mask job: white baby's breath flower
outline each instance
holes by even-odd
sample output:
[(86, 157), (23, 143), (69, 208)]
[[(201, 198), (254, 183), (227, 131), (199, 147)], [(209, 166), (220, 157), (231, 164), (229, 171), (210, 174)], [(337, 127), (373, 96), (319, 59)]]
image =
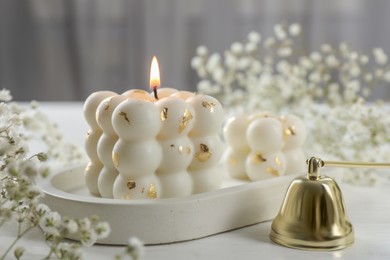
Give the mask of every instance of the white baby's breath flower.
[(83, 246), (89, 247), (96, 243), (97, 239), (98, 239), (97, 234), (93, 231), (95, 230), (84, 230), (81, 232), (81, 236), (80, 240)]
[(37, 207), (37, 213), (38, 213), (40, 217), (42, 217), (46, 214), (49, 214), (51, 211), (49, 207), (45, 204), (39, 204)]
[(237, 56), (233, 55), (230, 51), (226, 51), (228, 52), (225, 52), (224, 57), (225, 55), (225, 64), (227, 68), (234, 69), (237, 67), (237, 62), (238, 64), (237, 59), (238, 59)]
[(299, 24), (295, 23), (291, 24), (289, 27), (289, 31), (290, 35), (294, 36), (298, 36), (301, 32), (301, 26)]
[(203, 46), (199, 46), (196, 50), (196, 54), (202, 57), (203, 57), (207, 56), (208, 52), (208, 51), (207, 47)]
[(375, 48), (373, 49), (373, 53), (376, 63), (379, 65), (385, 65), (387, 63), (387, 59), (388, 59), (386, 54), (384, 52), (382, 48)]
[(210, 89), (211, 85), (210, 81), (208, 80), (202, 80), (199, 82), (198, 83), (197, 87), (199, 91), (208, 93)]
[(202, 68), (198, 68), (197, 73), (200, 78), (206, 78), (208, 74), (205, 67), (200, 67)]
[(286, 37), (287, 36), (285, 31), (282, 25), (281, 24), (277, 24), (275, 25), (274, 26), (274, 33), (277, 39), (280, 40), (284, 40)]
[(279, 48), (277, 53), (279, 57), (287, 57), (291, 55), (292, 53), (292, 49), (289, 47), (282, 47), (280, 48)]
[(359, 76), (361, 71), (359, 66), (357, 64), (353, 64), (353, 66), (352, 64), (349, 70), (350, 75), (353, 77), (357, 77)]
[(322, 58), (321, 54), (318, 52), (312, 52), (310, 55), (310, 59), (315, 62), (321, 62)]
[(299, 61), (299, 62), (303, 67), (307, 69), (311, 69), (313, 68), (313, 64), (311, 60), (309, 58), (305, 57), (301, 57)]
[(212, 76), (213, 74), (213, 78), (216, 83), (221, 83), (223, 81), (224, 77), (224, 71), (221, 67), (217, 68), (213, 71)]
[(250, 54), (256, 51), (257, 49), (257, 44), (253, 42), (247, 42), (249, 43), (245, 44), (245, 52)]
[(77, 232), (78, 230), (78, 226), (76, 221), (72, 219), (65, 219), (63, 225), (64, 223), (64, 227), (68, 233), (72, 234)]
[(371, 82), (373, 79), (373, 75), (371, 73), (367, 73), (366, 75), (365, 73), (364, 80), (367, 82)]
[(332, 67), (336, 67), (339, 66), (340, 63), (338, 59), (332, 54), (325, 57), (325, 62), (328, 66), (332, 68)]
[(12, 97), (9, 90), (5, 89), (1, 89), (3, 90), (0, 90), (0, 101), (4, 101), (7, 102), (12, 100)]
[(321, 51), (327, 54), (332, 52), (332, 46), (329, 44), (322, 44), (321, 47)]
[(350, 81), (346, 84), (346, 88), (351, 90), (352, 91), (356, 92), (360, 90), (360, 82), (357, 80), (352, 80), (354, 81)]
[(94, 229), (97, 236), (97, 239), (102, 239), (107, 238), (111, 231), (111, 229), (108, 223), (106, 222), (99, 222), (95, 227), (95, 229)]
[(317, 83), (321, 82), (321, 76), (319, 72), (316, 71), (312, 72), (309, 76), (309, 80), (313, 82)]
[(82, 253), (80, 249), (79, 250), (79, 246), (74, 243), (70, 243), (62, 242), (58, 244), (57, 249), (58, 254), (61, 260), (62, 259), (82, 259)]
[(250, 42), (257, 45), (261, 40), (261, 35), (257, 32), (253, 31), (248, 34), (248, 38), (249, 42)]
[(369, 61), (369, 57), (365, 55), (361, 55), (360, 58), (360, 63), (364, 65), (368, 63)]
[(144, 247), (143, 242), (138, 238), (133, 236), (129, 238), (127, 248), (127, 252), (131, 255), (136, 259), (139, 259), (143, 257), (144, 253)]
[(58, 228), (60, 226), (61, 222), (61, 216), (56, 212), (50, 212), (45, 215), (42, 216), (39, 220), (39, 225), (45, 233), (52, 236), (56, 236), (56, 237), (60, 235)]
[(218, 67), (220, 66), (221, 58), (220, 54), (216, 53), (215, 53), (213, 54), (212, 54), (207, 62), (206, 67), (207, 71), (211, 73)]
[(198, 69), (202, 66), (203, 66), (202, 58), (201, 58), (197, 56), (195, 57), (191, 60), (191, 67), (194, 69)]
[(349, 59), (354, 62), (356, 62), (358, 59), (359, 58), (358, 53), (353, 51), (353, 53), (352, 51), (349, 55)]
[(252, 61), (249, 70), (251, 73), (256, 74), (260, 73), (262, 69), (262, 66), (260, 62), (256, 60), (254, 61)]
[(231, 50), (233, 54), (237, 55), (241, 55), (244, 49), (244, 45), (243, 47), (242, 43), (238, 42), (236, 42), (231, 45)]
[(249, 67), (250, 63), (250, 59), (246, 57), (242, 57), (244, 58), (240, 58), (238, 61), (238, 64), (237, 65), (238, 69), (243, 70), (247, 69)]
[(275, 44), (275, 39), (272, 37), (267, 38), (264, 42), (264, 46), (269, 49), (270, 48)]

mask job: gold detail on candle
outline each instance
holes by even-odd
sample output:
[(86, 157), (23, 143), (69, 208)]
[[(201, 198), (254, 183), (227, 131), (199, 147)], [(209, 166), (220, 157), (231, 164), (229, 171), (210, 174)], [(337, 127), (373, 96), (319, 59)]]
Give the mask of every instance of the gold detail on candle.
[(160, 117), (161, 121), (163, 121), (167, 120), (168, 116), (168, 108), (166, 107), (164, 107), (160, 113)]
[(155, 185), (153, 183), (151, 184), (150, 185), (148, 193), (148, 196), (153, 199), (156, 198), (157, 198), (157, 193)]
[(195, 152), (195, 156), (200, 162), (204, 162), (210, 159), (212, 155), (212, 152), (210, 152), (208, 146), (205, 144), (200, 144), (200, 152), (196, 153)]
[(178, 151), (179, 149), (179, 154), (182, 154), (183, 152), (183, 146), (179, 146)]
[(175, 145), (173, 144), (171, 144), (170, 147), (175, 148)]
[(193, 119), (193, 115), (191, 113), (188, 109), (185, 109), (179, 126), (179, 133), (181, 133), (188, 125), (191, 119)]
[(112, 155), (112, 159), (114, 164), (117, 169), (119, 165), (119, 155), (115, 152), (113, 152)]
[[(104, 109), (106, 112), (108, 110), (110, 106), (108, 102), (108, 105), (107, 103)], [(110, 99), (110, 101), (111, 101), (111, 100)]]
[(289, 136), (296, 135), (295, 131), (294, 127), (295, 128), (294, 126), (290, 126), (288, 127), (284, 130), (283, 135), (284, 139), (287, 139)]
[(145, 187), (143, 187), (141, 191), (141, 193), (144, 193), (145, 191)]
[(127, 121), (130, 125), (130, 121), (129, 118), (128, 118), (126, 113), (121, 111), (120, 113), (119, 111), (119, 115), (124, 117), (125, 121)]
[(190, 147), (186, 147), (186, 151), (187, 155), (190, 155), (191, 151), (191, 148)]
[(202, 106), (205, 108), (210, 109), (208, 110), (212, 113), (214, 110), (214, 106), (216, 106), (216, 104), (212, 102), (202, 101)]
[(275, 162), (278, 167), (282, 167), (282, 163), (279, 157), (276, 156), (274, 159)]
[(278, 170), (275, 169), (271, 167), (267, 167), (266, 170), (266, 172), (273, 175), (274, 176), (279, 176), (279, 174)]
[(252, 163), (256, 164), (260, 164), (265, 162), (267, 161), (266, 157), (265, 159), (261, 153), (259, 153), (255, 154), (252, 158)]
[(230, 160), (230, 164), (234, 166), (237, 165), (237, 160), (235, 158), (231, 158)]
[(127, 185), (128, 189), (132, 189), (136, 187), (136, 182), (134, 181), (131, 181), (127, 182)]

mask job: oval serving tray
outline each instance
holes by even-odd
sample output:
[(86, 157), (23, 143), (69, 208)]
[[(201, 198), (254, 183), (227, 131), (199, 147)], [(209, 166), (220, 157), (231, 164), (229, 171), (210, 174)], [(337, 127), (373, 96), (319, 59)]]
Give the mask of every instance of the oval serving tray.
[(272, 219), (279, 211), (286, 189), (294, 176), (290, 175), (256, 182), (250, 182), (236, 181), (232, 179), (226, 179), (222, 188), (218, 190), (179, 198), (148, 200), (117, 200), (94, 197), (88, 193), (84, 180), (84, 167), (76, 167), (71, 169), (62, 171), (52, 175), (46, 180), (39, 184), (46, 196), (41, 200), (53, 210), (63, 215), (80, 218), (94, 215), (98, 215), (102, 221), (109, 221), (111, 228), (111, 233), (109, 237), (98, 242), (102, 244), (122, 245), (127, 244), (129, 236), (137, 236), (146, 244), (159, 244), (176, 242), (200, 238)]

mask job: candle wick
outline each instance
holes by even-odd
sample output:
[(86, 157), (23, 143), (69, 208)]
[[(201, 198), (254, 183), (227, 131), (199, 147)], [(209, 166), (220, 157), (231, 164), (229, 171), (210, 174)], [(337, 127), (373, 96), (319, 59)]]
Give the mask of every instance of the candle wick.
[(157, 93), (157, 87), (153, 87), (153, 91), (155, 99), (159, 100), (157, 99), (159, 99)]

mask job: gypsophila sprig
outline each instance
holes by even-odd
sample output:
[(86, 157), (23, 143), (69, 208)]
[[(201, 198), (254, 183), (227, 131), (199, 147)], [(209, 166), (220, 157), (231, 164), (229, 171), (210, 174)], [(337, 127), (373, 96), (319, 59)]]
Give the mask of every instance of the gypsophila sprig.
[(192, 60), (191, 65), (196, 71), (201, 80), (197, 86), (199, 92), (214, 95), (229, 109), (240, 110), (244, 112), (251, 112), (255, 110), (270, 110), (275, 112), (288, 109), (290, 110), (298, 106), (306, 106), (314, 102), (323, 101), (330, 105), (351, 104), (357, 101), (359, 97), (367, 98), (372, 92), (372, 88), (381, 81), (390, 82), (390, 71), (387, 61), (387, 57), (382, 48), (374, 48), (371, 55), (366, 55), (353, 50), (346, 43), (342, 43), (338, 46), (323, 44), (318, 51), (306, 53), (299, 46), (294, 44), (301, 34), (301, 28), (299, 24), (293, 24), (289, 26), (284, 24), (275, 24), (274, 29), (274, 34), (262, 41), (262, 36), (256, 32), (251, 32), (245, 43), (235, 42), (222, 55), (218, 53), (210, 54), (206, 47), (202, 46), (197, 49), (196, 55)]
[(138, 238), (133, 236), (129, 238), (128, 243), (125, 249), (122, 253), (115, 256), (115, 259), (117, 260), (128, 259), (133, 260), (137, 260), (142, 258), (144, 254), (144, 245), (142, 241)]
[[(68, 146), (63, 140), (57, 128), (50, 122), (46, 116), (37, 109), (37, 103), (33, 102), (30, 108), (11, 102), (12, 98), (8, 90), (2, 89), (0, 93), (0, 228), (7, 222), (15, 223), (17, 230), (15, 237), (5, 252), (1, 252), (0, 259), (4, 259), (13, 250), (14, 258), (19, 259), (24, 255), (26, 250), (22, 247), (15, 247), (18, 241), (29, 231), (39, 226), (43, 231), (45, 240), (50, 248), (47, 258), (56, 257), (62, 259), (81, 259), (80, 245), (89, 246), (98, 240), (107, 237), (110, 231), (109, 225), (105, 222), (100, 222), (97, 217), (78, 219), (73, 219), (60, 216), (57, 212), (51, 211), (46, 205), (38, 203), (43, 194), (35, 184), (36, 179), (40, 176), (46, 177), (50, 170), (48, 163), (55, 161), (57, 165), (62, 163), (69, 165), (78, 163), (82, 159), (81, 152), (77, 151), (76, 146)], [(35, 139), (41, 140), (46, 145), (47, 151), (34, 153), (29, 150), (29, 141)], [(81, 244), (77, 242), (69, 243), (63, 240), (69, 234), (73, 234), (80, 238)]]
[[(306, 150), (312, 154), (329, 156), (335, 159), (384, 162), (390, 161), (388, 147), (390, 123), (388, 112), (389, 105), (378, 103), (366, 104), (365, 99), (371, 95), (374, 88), (381, 84), (390, 84), (390, 68), (387, 55), (382, 48), (373, 48), (372, 53), (364, 54), (352, 49), (348, 44), (343, 42), (336, 46), (324, 43), (315, 51), (302, 50), (301, 28), (299, 24), (275, 24), (271, 37), (263, 37), (257, 32), (250, 32), (245, 43), (235, 42), (222, 55), (218, 53), (210, 53), (206, 46), (197, 47), (196, 55), (192, 60), (191, 65), (200, 78), (197, 88), (199, 92), (212, 95), (220, 100), (228, 114), (243, 113), (252, 113), (259, 110), (265, 110), (277, 113), (293, 113), (303, 118), (308, 126), (309, 134)], [(365, 170), (362, 174), (350, 175), (349, 182), (371, 184), (375, 182), (374, 176)]]

